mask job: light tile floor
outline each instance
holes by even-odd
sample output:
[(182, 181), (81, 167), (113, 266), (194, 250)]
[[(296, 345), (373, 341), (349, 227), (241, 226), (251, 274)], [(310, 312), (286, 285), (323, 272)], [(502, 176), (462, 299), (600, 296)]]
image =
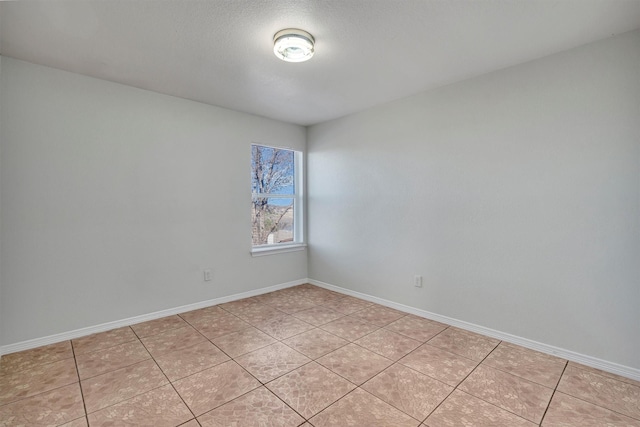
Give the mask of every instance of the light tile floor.
[(242, 426), (318, 427), (337, 426), (393, 426), (422, 427), (465, 426), (628, 426), (640, 427), (640, 383), (500, 341), (310, 285), (296, 287), (8, 355), (0, 358), (0, 426), (64, 426), (69, 427), (124, 426)]

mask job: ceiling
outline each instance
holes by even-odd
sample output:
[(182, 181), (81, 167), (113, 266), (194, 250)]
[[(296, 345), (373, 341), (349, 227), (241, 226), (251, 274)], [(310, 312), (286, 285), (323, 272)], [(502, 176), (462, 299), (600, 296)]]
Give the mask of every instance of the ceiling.
[[(297, 124), (308, 125), (339, 117), (396, 99), (541, 57), (640, 27), (640, 0), (204, 0), (116, 0), (102, 1), (32, 0), (0, 3), (0, 54), (10, 57), (124, 84)], [(316, 37), (316, 55), (304, 63), (286, 63), (276, 58), (272, 51), (272, 38), (277, 31), (289, 27), (306, 29)]]

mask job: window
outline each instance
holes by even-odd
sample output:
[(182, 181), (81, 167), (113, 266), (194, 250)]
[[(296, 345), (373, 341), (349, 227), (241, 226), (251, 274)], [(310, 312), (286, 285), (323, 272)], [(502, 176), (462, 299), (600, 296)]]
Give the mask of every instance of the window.
[(251, 165), (252, 181), (252, 250), (254, 254), (267, 251), (271, 252), (275, 249), (290, 250), (303, 249), (303, 211), (302, 152), (254, 144), (250, 147), (252, 151)]

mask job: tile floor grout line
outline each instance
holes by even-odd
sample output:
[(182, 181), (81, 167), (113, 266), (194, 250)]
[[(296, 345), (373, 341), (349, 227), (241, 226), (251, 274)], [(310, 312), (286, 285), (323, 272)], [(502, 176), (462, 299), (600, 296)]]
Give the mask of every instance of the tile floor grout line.
[[(91, 377), (83, 378), (86, 380), (102, 375), (112, 373), (136, 365), (152, 360), (155, 364), (160, 370), (170, 384), (172, 384), (162, 369), (147, 348), (143, 342), (138, 338), (137, 338), (140, 343), (145, 349), (150, 357), (146, 359), (133, 363), (129, 365), (108, 371), (102, 373)], [(102, 408), (96, 410), (91, 413), (95, 413), (101, 411), (105, 409), (119, 404), (144, 394), (158, 389), (163, 387), (168, 384), (164, 384), (146, 391), (127, 398), (118, 402), (108, 405)], [(83, 404), (85, 404), (85, 412), (87, 419), (89, 414), (86, 408), (86, 405), (84, 401), (84, 394), (82, 391), (82, 386), (81, 386), (81, 390), (83, 398)], [(82, 380), (80, 380), (80, 386), (82, 384)], [(77, 359), (76, 361), (76, 370), (77, 368)], [(74, 360), (75, 358), (75, 351), (74, 353)]]
[[(446, 325), (448, 326), (427, 340), (424, 344), (428, 344), (429, 342), (445, 332), (446, 331), (452, 326), (450, 325)], [(464, 356), (462, 357), (467, 357), (465, 356)], [(434, 347), (436, 347), (435, 345)], [(446, 351), (448, 351), (447, 349)]]
[[(490, 364), (485, 365), (500, 372), (507, 374), (517, 377), (520, 379), (536, 384), (551, 390), (555, 390), (561, 377), (560, 376), (554, 387), (549, 386), (541, 383), (535, 380), (530, 379), (523, 376), (517, 373), (514, 373), (504, 369), (502, 367), (498, 367)], [(556, 358), (563, 362), (564, 365), (566, 365), (567, 361), (566, 359), (562, 359), (554, 356), (550, 356)], [(522, 353), (522, 351), (518, 349), (515, 350)], [(534, 349), (529, 351), (535, 351)], [(564, 373), (564, 367), (562, 371)], [(505, 341), (501, 341), (501, 343), (503, 342)]]
[[(104, 407), (95, 410), (90, 414), (94, 414), (96, 413), (120, 404), (137, 397), (150, 392), (166, 386), (169, 384), (162, 384), (164, 385), (157, 386), (143, 392), (119, 401), (108, 405)], [(88, 418), (89, 413), (86, 414), (87, 418)]]
[(85, 400), (84, 391), (82, 386), (82, 382), (80, 376), (78, 366), (78, 362), (75, 353), (75, 348), (74, 348), (72, 340), (69, 340), (73, 356), (74, 362), (76, 369), (76, 373), (78, 376), (78, 384), (80, 391), (84, 411), (84, 415), (86, 419), (87, 423), (88, 426), (89, 424), (88, 417), (88, 413)]
[(151, 357), (140, 360), (139, 360), (117, 368), (101, 372), (97, 374), (89, 376), (82, 378), (80, 378), (80, 381), (86, 381), (106, 374), (133, 366), (149, 360), (151, 359)]
[[(10, 401), (6, 403), (0, 404), (0, 408), (17, 403), (18, 402), (32, 398), (47, 393), (75, 384), (76, 382), (75, 381), (70, 383), (62, 385), (49, 389), (30, 395), (24, 396), (16, 400)], [(65, 360), (72, 359), (70, 358), (66, 358), (68, 359), (64, 359), (55, 362), (60, 362), (60, 361)], [(37, 365), (40, 366), (44, 366), (45, 364), (41, 365)]]
[(262, 384), (262, 386), (266, 389), (274, 396), (297, 414), (304, 420), (302, 424), (298, 424), (300, 425), (304, 425), (303, 424), (308, 421), (307, 417), (300, 413), (294, 408), (285, 401), (267, 386), (267, 384), (276, 380), (279, 378), (283, 377), (283, 376), (292, 372), (297, 369), (301, 368), (301, 367), (314, 362), (313, 361), (313, 360), (301, 366), (280, 376), (266, 383)]
[[(78, 377), (78, 381), (71, 382), (71, 383), (58, 386), (32, 395), (28, 395), (20, 398), (16, 400), (1, 404), (0, 405), (0, 409), (4, 406), (12, 405), (18, 402), (39, 396), (43, 394), (47, 393), (64, 388), (77, 383), (80, 389), (81, 397), (83, 401), (83, 408), (85, 413), (85, 417), (87, 416), (86, 407), (84, 403), (84, 396), (82, 390), (81, 383), (77, 366), (77, 363), (75, 359), (75, 354), (73, 356), (51, 362), (35, 365), (27, 369), (15, 372), (19, 373), (33, 368), (40, 367), (50, 364), (60, 362), (65, 360), (74, 359), (74, 363), (76, 370), (76, 374)], [(83, 417), (79, 417), (69, 421), (70, 422)], [(73, 355), (73, 346), (71, 346), (72, 352)], [(70, 342), (72, 340), (65, 340)]]
[[(30, 369), (41, 367), (73, 358), (75, 356), (70, 356), (64, 358), (48, 362), (36, 364), (16, 371), (13, 371), (9, 374), (0, 375), (0, 378), (5, 377), (11, 375), (18, 374), (25, 371), (32, 370)], [(54, 343), (52, 344), (58, 344), (66, 342), (72, 340), (65, 340), (65, 341)], [(0, 359), (0, 366), (2, 364)], [(30, 350), (25, 350), (28, 351)]]
[(616, 414), (630, 419), (636, 421), (640, 421), (640, 418), (636, 418), (636, 417), (625, 414), (613, 409), (608, 408), (604, 406), (594, 403), (579, 397), (573, 395), (568, 392), (563, 391), (559, 390), (555, 390), (560, 394), (567, 396), (580, 401), (597, 407)]
[[(341, 348), (342, 348), (351, 343), (351, 342), (345, 339), (333, 334), (318, 327), (318, 328), (313, 329), (302, 333), (302, 334), (308, 332), (312, 331), (316, 329), (325, 332), (338, 338), (340, 338), (348, 342), (345, 344), (343, 344), (336, 348), (315, 358), (315, 359), (290, 346), (290, 345), (282, 341), (282, 343), (304, 355), (314, 361)], [(292, 338), (294, 337), (289, 337)]]
[[(157, 361), (143, 342), (141, 340), (141, 343), (145, 349), (149, 354), (151, 358), (155, 364), (162, 373), (174, 391), (178, 396), (185, 406), (193, 416), (193, 419), (197, 419), (194, 413), (187, 403), (184, 400), (182, 396), (175, 387), (173, 383), (169, 378), (160, 365)], [(166, 384), (159, 387), (152, 389), (154, 390), (166, 386)], [(155, 334), (158, 335), (160, 334)], [(151, 391), (153, 390), (148, 390)], [(146, 393), (149, 391), (145, 392)], [(143, 394), (145, 393), (140, 393)]]
[[(425, 376), (433, 380), (441, 383), (450, 387), (452, 387), (445, 383), (404, 365), (399, 363), (399, 359), (379, 373), (375, 375), (363, 383), (360, 387), (364, 386), (367, 383), (372, 380), (377, 376), (386, 371), (397, 365), (400, 367), (405, 368)], [(370, 392), (368, 392), (384, 402), (400, 411), (405, 414), (418, 421), (421, 426), (432, 411), (422, 420), (418, 419), (407, 413), (402, 409), (397, 407), (396, 405), (392, 404)], [(453, 390), (442, 400), (446, 400), (453, 391)], [(368, 391), (363, 388), (364, 391)]]
[[(208, 342), (221, 352), (230, 360), (232, 360), (231, 356), (229, 355), (220, 348), (213, 343), (210, 339), (203, 334), (193, 325), (189, 324), (199, 333), (204, 337), (206, 342)], [(213, 365), (180, 378), (179, 378), (174, 381), (178, 381), (219, 365), (229, 360), (226, 360)], [(181, 348), (166, 352), (165, 354), (175, 353), (180, 351), (200, 345), (205, 341), (193, 344), (181, 347)], [(146, 347), (143, 342), (142, 344), (145, 348), (149, 354), (151, 359), (153, 359), (160, 369), (170, 382), (172, 382), (164, 372), (159, 363), (155, 359), (151, 353)], [(183, 320), (188, 323), (184, 318)], [(159, 333), (155, 335), (159, 335)]]
[[(459, 391), (472, 397), (480, 400), (485, 403), (495, 407), (501, 410), (509, 413), (525, 421), (534, 425), (539, 426), (540, 424), (530, 420), (520, 415), (515, 413), (510, 410), (503, 408), (493, 403), (487, 401), (468, 392), (464, 390), (460, 389)], [(457, 386), (456, 389), (457, 391)]]
[(546, 408), (540, 421), (539, 426), (542, 426), (543, 423), (547, 413), (549, 409), (555, 395), (560, 382), (568, 366), (568, 361), (566, 361), (565, 365), (557, 381), (552, 393)]
[[(187, 403), (185, 402), (183, 397), (182, 396), (175, 387), (173, 383), (170, 380), (169, 383), (174, 391), (192, 415), (194, 420), (199, 423), (194, 413)], [(187, 420), (186, 422), (181, 424), (181, 425), (185, 424), (191, 420)]]
[[(450, 393), (431, 411), (425, 418), (421, 423), (425, 423), (428, 418), (458, 389), (459, 385), (463, 383), (489, 355), (497, 348), (500, 343), (498, 343), (463, 379), (459, 381), (457, 385), (453, 387)], [(435, 338), (435, 336), (425, 343), (426, 345), (431, 339)], [(450, 386), (448, 383), (444, 383)], [(440, 332), (441, 334), (444, 330)], [(455, 352), (451, 354), (456, 354)], [(495, 404), (494, 406), (498, 407)], [(465, 391), (459, 390), (463, 392)], [(470, 395), (474, 397), (476, 396)], [(428, 376), (431, 378), (433, 377)], [(468, 359), (471, 360), (473, 359)]]
[[(217, 406), (206, 411), (198, 416), (199, 417), (201, 417), (206, 414), (212, 412), (217, 409), (225, 405), (243, 397), (249, 394), (250, 393), (255, 391), (262, 387), (263, 387), (269, 391), (265, 386), (265, 385), (247, 371), (248, 374), (258, 381), (259, 385), (241, 394), (236, 397)], [(245, 369), (243, 367), (234, 360), (231, 360), (235, 363), (243, 369)], [(197, 420), (197, 416), (196, 419)]]
[[(510, 375), (522, 380), (526, 381), (545, 388), (552, 391), (551, 396), (545, 407), (545, 410), (541, 419), (540, 423), (536, 424), (535, 422), (523, 417), (523, 416), (515, 413), (508, 409), (503, 408), (495, 404), (464, 390), (459, 390), (492, 405), (511, 413), (537, 425), (540, 425), (549, 407), (554, 394), (555, 394), (555, 388), (552, 388), (528, 379), (506, 371), (501, 370), (490, 365), (487, 365), (484, 367), (496, 370), (505, 374)], [(480, 366), (479, 364), (476, 368)]]
[[(130, 326), (125, 326), (113, 329), (95, 333), (76, 338), (69, 340), (73, 343), (74, 340), (78, 340), (95, 335), (108, 332), (114, 331), (114, 330), (127, 328), (131, 330), (135, 338), (127, 341), (119, 342), (116, 344), (107, 346), (107, 347), (97, 349), (80, 353), (83, 354), (94, 353), (94, 352), (107, 350), (120, 345), (130, 343), (136, 341), (136, 340), (141, 341)], [(75, 353), (75, 347), (74, 349), (74, 355)]]
[[(495, 404), (464, 390), (460, 389), (460, 391), (476, 398), (488, 404), (492, 405), (496, 407), (512, 414), (531, 423), (536, 424), (535, 422), (528, 419), (508, 409), (503, 408)], [(500, 340), (498, 344), (492, 349), (464, 379), (455, 387), (456, 391), (460, 385), (489, 357), (489, 355), (494, 352), (503, 341)], [(550, 398), (546, 408), (547, 410), (549, 406), (551, 401), (551, 398)], [(538, 425), (542, 422), (542, 418), (540, 422)]]
[[(212, 339), (211, 339), (202, 333), (200, 331), (195, 325), (191, 324), (188, 320), (183, 318), (184, 321), (205, 337), (205, 339), (218, 348), (229, 357), (230, 357), (227, 353), (217, 346), (215, 344)], [(254, 326), (249, 324), (250, 326), (236, 330), (229, 332), (219, 336), (217, 336), (213, 339), (219, 338), (233, 333), (236, 333)], [(229, 313), (230, 314), (237, 318), (241, 320), (239, 317)], [(214, 306), (209, 306), (212, 307)]]
[[(575, 362), (568, 361), (571, 368), (580, 369), (581, 371), (600, 376), (610, 380), (613, 380), (621, 382), (631, 386), (640, 388), (640, 381), (625, 377), (621, 375), (610, 373), (594, 368), (583, 365), (578, 364)], [(614, 375), (621, 378), (621, 379), (616, 378), (609, 375)], [(601, 372), (595, 372), (590, 369), (593, 369)]]
[[(628, 381), (622, 380), (606, 375), (576, 366), (571, 365), (570, 367), (568, 364), (567, 368), (571, 367), (573, 369), (578, 369), (582, 372), (586, 373), (590, 375), (595, 375), (604, 379), (607, 381), (615, 381), (620, 382), (628, 386), (640, 389), (640, 382), (637, 384), (629, 383)], [(633, 381), (633, 380), (622, 377), (623, 378)], [(592, 368), (595, 369), (597, 368)]]

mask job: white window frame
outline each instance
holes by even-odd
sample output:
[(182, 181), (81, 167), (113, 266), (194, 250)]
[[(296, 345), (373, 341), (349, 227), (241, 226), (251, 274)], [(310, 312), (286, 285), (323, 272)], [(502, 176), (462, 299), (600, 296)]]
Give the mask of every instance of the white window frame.
[[(304, 220), (305, 216), (304, 177), (304, 153), (300, 151), (287, 147), (281, 147), (253, 142), (250, 147), (259, 146), (282, 150), (292, 151), (294, 155), (294, 194), (257, 193), (252, 191), (251, 195), (252, 199), (258, 197), (293, 199), (293, 217), (294, 221), (293, 242), (268, 244), (256, 246), (253, 246), (253, 239), (251, 239), (251, 256), (260, 256), (297, 251), (301, 251), (306, 249)], [(251, 149), (251, 157), (254, 151)]]

